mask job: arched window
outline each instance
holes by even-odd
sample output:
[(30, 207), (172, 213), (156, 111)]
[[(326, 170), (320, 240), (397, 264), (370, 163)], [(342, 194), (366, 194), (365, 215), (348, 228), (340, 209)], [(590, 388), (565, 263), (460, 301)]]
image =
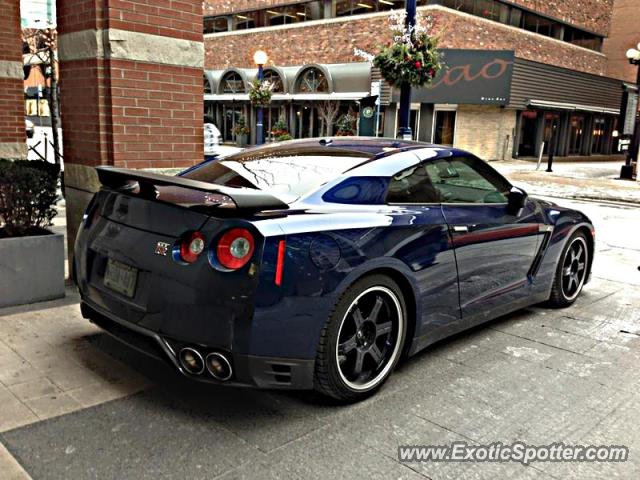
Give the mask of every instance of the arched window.
[(277, 71), (271, 70), (265, 70), (263, 74), (264, 80), (270, 82), (273, 86), (272, 93), (284, 93), (284, 88), (282, 80), (280, 76)]
[(222, 87), (222, 93), (246, 93), (246, 87), (242, 78), (237, 72), (227, 72), (222, 79), (221, 83)]
[(206, 75), (203, 75), (204, 94), (212, 94), (213, 92), (211, 85)]
[(298, 78), (296, 84), (296, 91), (300, 93), (325, 93), (329, 92), (329, 87), (327, 78), (321, 70), (315, 67), (311, 67), (304, 70)]

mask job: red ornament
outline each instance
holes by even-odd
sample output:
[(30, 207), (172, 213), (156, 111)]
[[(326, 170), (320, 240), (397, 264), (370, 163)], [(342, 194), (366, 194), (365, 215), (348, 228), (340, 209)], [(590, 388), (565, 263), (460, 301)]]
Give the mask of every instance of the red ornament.
[(415, 63), (415, 67), (419, 70), (421, 69), (422, 65), (423, 64), (419, 61), (416, 61)]
[(429, 76), (433, 77), (435, 72), (433, 68), (430, 68), (428, 71)]

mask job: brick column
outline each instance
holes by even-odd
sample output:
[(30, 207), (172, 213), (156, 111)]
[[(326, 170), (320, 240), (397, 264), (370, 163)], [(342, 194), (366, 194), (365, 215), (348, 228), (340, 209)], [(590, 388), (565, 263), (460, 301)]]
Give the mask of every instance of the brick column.
[(98, 184), (93, 166), (110, 165), (131, 168), (172, 168), (189, 166), (203, 159), (203, 89), (202, 84), (204, 55), (202, 25), (202, 0), (57, 0), (60, 69), (61, 113), (63, 130), (68, 236), (71, 250), (83, 210)]
[(0, 0), (0, 70), (0, 158), (17, 159), (26, 158), (27, 152), (25, 127), (22, 50), (19, 1), (14, 0)]

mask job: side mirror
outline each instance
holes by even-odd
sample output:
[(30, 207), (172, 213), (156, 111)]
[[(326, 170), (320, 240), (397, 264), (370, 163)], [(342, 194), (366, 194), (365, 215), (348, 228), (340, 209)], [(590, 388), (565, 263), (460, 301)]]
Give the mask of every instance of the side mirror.
[(527, 193), (523, 190), (517, 187), (513, 187), (507, 196), (508, 202), (506, 209), (508, 214), (516, 216), (519, 216), (526, 203)]

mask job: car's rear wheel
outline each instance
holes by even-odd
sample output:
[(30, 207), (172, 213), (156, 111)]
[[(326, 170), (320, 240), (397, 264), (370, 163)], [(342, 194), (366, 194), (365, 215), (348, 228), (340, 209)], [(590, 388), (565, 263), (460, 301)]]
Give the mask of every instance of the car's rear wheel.
[(575, 302), (581, 292), (587, 277), (589, 261), (589, 251), (587, 241), (585, 235), (581, 232), (576, 232), (570, 238), (565, 247), (558, 263), (549, 302), (553, 307), (566, 307)]
[(336, 305), (322, 332), (317, 354), (314, 383), (317, 391), (343, 401), (358, 401), (372, 394), (385, 382), (400, 358), (407, 328), (407, 311), (400, 288), (392, 279), (383, 275), (371, 275), (356, 282), (345, 292)]

